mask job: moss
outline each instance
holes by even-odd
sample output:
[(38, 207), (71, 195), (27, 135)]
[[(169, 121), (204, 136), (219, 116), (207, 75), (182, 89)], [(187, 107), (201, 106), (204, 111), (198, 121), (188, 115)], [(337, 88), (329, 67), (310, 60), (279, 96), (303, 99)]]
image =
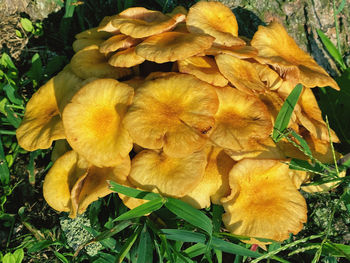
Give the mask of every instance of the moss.
[[(74, 219), (66, 217), (60, 217), (60, 223), (62, 231), (64, 232), (67, 239), (67, 244), (75, 250), (82, 244), (88, 241), (94, 237), (85, 229), (82, 227), (85, 226), (90, 227), (90, 220), (83, 214)], [(88, 255), (93, 256), (97, 254), (102, 248), (102, 245), (99, 243), (94, 243), (84, 247)]]

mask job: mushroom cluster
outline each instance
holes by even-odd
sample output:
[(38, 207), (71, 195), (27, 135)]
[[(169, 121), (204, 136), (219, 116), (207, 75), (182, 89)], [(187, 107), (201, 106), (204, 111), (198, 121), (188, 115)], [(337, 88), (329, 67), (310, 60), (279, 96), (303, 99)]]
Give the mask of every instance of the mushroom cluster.
[[(288, 126), (307, 141), (315, 158), (326, 163), (332, 161), (330, 141), (337, 142), (337, 137), (332, 130), (330, 136), (311, 88), (328, 86), (339, 89), (335, 81), (306, 53), (299, 48), (280, 23), (274, 21), (267, 26), (260, 26), (252, 39), (238, 36), (238, 24), (231, 10), (219, 2), (199, 2), (187, 10), (179, 6), (167, 14), (138, 7), (130, 8), (114, 16), (104, 18), (98, 26), (78, 34), (73, 45), (75, 54), (67, 66), (38, 90), (28, 102), (24, 118), (17, 132), (18, 143), (26, 150), (48, 149), (55, 140), (52, 156), (54, 163), (44, 180), (43, 193), (48, 204), (57, 211), (69, 212), (71, 217), (84, 212), (92, 202), (111, 193), (107, 181), (112, 180), (120, 184), (181, 199), (198, 209), (210, 207), (211, 203), (224, 205), (223, 223), (231, 233), (252, 237), (251, 242), (257, 243), (256, 237), (281, 241), (300, 231), (307, 219), (307, 208), (305, 200), (299, 192), (301, 185), (310, 179), (310, 173), (288, 169), (289, 158), (308, 159), (305, 155), (286, 140), (275, 143), (271, 138), (274, 122), (279, 111), (287, 96), (298, 83), (303, 84), (303, 90)], [(126, 206), (134, 208), (146, 201), (120, 195)], [(329, 189), (329, 185), (301, 187), (307, 192)]]

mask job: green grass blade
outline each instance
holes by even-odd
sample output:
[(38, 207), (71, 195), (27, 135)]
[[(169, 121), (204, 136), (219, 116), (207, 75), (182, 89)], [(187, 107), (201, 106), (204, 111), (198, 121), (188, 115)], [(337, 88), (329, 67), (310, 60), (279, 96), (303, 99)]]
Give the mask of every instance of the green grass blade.
[(346, 1), (347, 0), (342, 0), (342, 1), (338, 7), (335, 13), (335, 15), (336, 15), (340, 14), (344, 7), (345, 7)]
[(272, 137), (275, 142), (278, 142), (282, 137), (281, 135), (287, 127), (289, 123), (291, 117), (295, 106), (297, 102), (302, 91), (303, 87), (301, 84), (298, 84), (291, 92), (282, 106), (276, 118), (276, 119), (273, 131)]
[(223, 240), (215, 237), (213, 237), (212, 242), (212, 247), (215, 249), (217, 249), (227, 253), (229, 253), (237, 255), (252, 257), (257, 258), (255, 257), (259, 257), (262, 255), (260, 253), (253, 251), (250, 250), (239, 245), (229, 242)]
[(135, 242), (140, 234), (141, 230), (142, 230), (142, 226), (138, 226), (135, 232), (131, 235), (123, 246), (118, 256), (118, 261), (116, 262), (120, 263), (123, 262), (124, 259), (127, 254), (128, 253)]
[(105, 231), (98, 235), (94, 238), (94, 241), (98, 241), (99, 242), (103, 240), (111, 237), (116, 234), (120, 232), (131, 225), (133, 223), (130, 221), (124, 221), (117, 224), (117, 225), (110, 229)]
[(2, 141), (1, 136), (0, 135), (0, 181), (3, 186), (8, 185), (10, 180), (10, 175), (7, 162), (5, 156)]
[(182, 252), (186, 253), (190, 258), (196, 257), (200, 255), (204, 255), (207, 250), (207, 246), (206, 245), (201, 243), (198, 243), (194, 245), (190, 247), (189, 247)]
[(172, 198), (168, 198), (168, 200), (165, 204), (166, 207), (172, 212), (189, 223), (207, 232), (210, 236), (212, 235), (213, 227), (211, 220), (203, 213), (200, 211), (194, 208), (188, 204), (180, 200)]
[(153, 200), (152, 200), (137, 207), (121, 215), (113, 220), (113, 222), (131, 219), (143, 216), (147, 214), (157, 210), (161, 208), (165, 202), (165, 199), (161, 198)]
[(311, 155), (312, 157), (312, 153), (311, 150), (308, 145), (306, 141), (298, 134), (293, 130), (290, 131), (292, 136), (300, 143), (300, 145), (305, 152), (306, 155)]
[(214, 204), (212, 205), (213, 209), (213, 214), (212, 218), (213, 224), (213, 231), (215, 232), (219, 232), (221, 227), (222, 217), (223, 211), (224, 213), (223, 207), (219, 205)]
[(205, 243), (206, 241), (206, 236), (203, 234), (191, 231), (179, 229), (162, 229), (161, 232), (165, 235), (167, 239), (172, 240), (186, 242), (201, 243)]
[(152, 263), (153, 261), (153, 245), (151, 237), (145, 224), (141, 232), (139, 241), (138, 246), (137, 253), (138, 255), (136, 263), (148, 263), (146, 262)]
[(317, 32), (323, 44), (326, 48), (329, 53), (333, 58), (340, 66), (342, 69), (343, 70), (347, 69), (343, 60), (342, 56), (338, 50), (335, 46), (330, 40), (321, 30), (317, 29)]
[(153, 200), (161, 198), (161, 197), (159, 194), (143, 191), (128, 187), (121, 185), (113, 181), (109, 181), (110, 187), (110, 188), (112, 191), (126, 195), (130, 197), (147, 200)]

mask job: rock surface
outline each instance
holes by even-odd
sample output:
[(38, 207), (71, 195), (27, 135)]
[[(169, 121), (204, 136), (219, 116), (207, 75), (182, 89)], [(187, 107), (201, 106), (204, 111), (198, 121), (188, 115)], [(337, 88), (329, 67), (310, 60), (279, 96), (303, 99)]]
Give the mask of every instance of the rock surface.
[[(327, 0), (276, 0), (272, 1), (250, 0), (221, 0), (219, 1), (231, 8), (236, 15), (240, 28), (240, 34), (251, 37), (259, 24), (269, 23), (273, 20), (277, 20), (284, 24), (288, 32), (296, 41), (302, 49), (312, 54), (315, 60), (329, 72), (334, 76), (338, 74), (337, 66), (326, 51), (320, 39), (317, 34), (316, 29), (321, 29), (336, 46), (337, 41), (333, 5), (333, 1)], [(350, 14), (350, 0), (345, 0), (345, 5), (343, 10), (337, 16), (337, 22), (339, 26), (340, 44), (342, 54), (345, 54), (345, 60), (349, 67), (350, 53), (350, 16), (345, 14)], [(335, 0), (335, 4), (336, 10), (340, 5), (342, 0)]]

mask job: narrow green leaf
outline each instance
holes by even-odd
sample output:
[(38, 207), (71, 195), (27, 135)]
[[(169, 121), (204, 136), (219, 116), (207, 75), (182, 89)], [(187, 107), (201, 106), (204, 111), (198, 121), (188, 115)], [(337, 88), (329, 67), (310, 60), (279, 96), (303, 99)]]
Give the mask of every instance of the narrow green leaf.
[(206, 245), (201, 243), (198, 243), (184, 250), (184, 254), (185, 252), (190, 258), (197, 257), (197, 256), (205, 254), (206, 250), (207, 252), (207, 247)]
[(3, 186), (8, 185), (10, 180), (10, 175), (7, 163), (5, 156), (3, 147), (2, 143), (2, 139), (0, 135), (0, 181)]
[(161, 198), (157, 198), (159, 199), (152, 200), (137, 207), (121, 215), (113, 220), (113, 222), (131, 219), (143, 216), (147, 214), (157, 210), (161, 208), (163, 205), (165, 201), (165, 199)]
[(142, 227), (140, 226), (138, 226), (134, 233), (131, 235), (123, 246), (118, 256), (118, 261), (119, 263), (123, 262), (123, 260), (137, 239), (142, 229)]
[(62, 254), (57, 251), (53, 251), (55, 255), (61, 262), (65, 263), (69, 263), (69, 260)]
[(344, 203), (349, 214), (350, 216), (350, 189), (346, 189), (342, 197)]
[(33, 55), (32, 60), (32, 64), (30, 69), (27, 73), (28, 77), (29, 77), (33, 80), (36, 81), (36, 85), (42, 80), (43, 76), (43, 68), (41, 59), (39, 54), (37, 53)]
[(340, 257), (344, 257), (350, 260), (350, 247), (349, 245), (339, 244), (328, 241), (323, 246), (322, 254), (331, 256)]
[(339, 13), (343, 10), (344, 6), (345, 8), (346, 0), (342, 0), (342, 1), (338, 7), (335, 13), (335, 15), (341, 14)]
[(29, 158), (29, 162), (27, 168), (27, 169), (29, 173), (29, 181), (31, 185), (34, 185), (35, 183), (35, 164), (34, 162), (37, 156), (40, 155), (41, 151), (42, 150), (36, 150), (38, 151), (30, 152)]
[(335, 46), (330, 40), (321, 30), (317, 29), (317, 32), (323, 44), (326, 48), (329, 53), (334, 59), (342, 68), (343, 69), (347, 68), (346, 67), (344, 63), (343, 59), (337, 48)]
[(28, 32), (32, 32), (32, 31), (34, 28), (32, 23), (29, 19), (25, 18), (21, 18), (20, 21), (21, 24), (24, 30)]
[(124, 221), (117, 224), (117, 225), (110, 229), (101, 233), (94, 238), (95, 241), (101, 241), (110, 237), (111, 237), (120, 232), (132, 224), (132, 222), (130, 221)]
[(172, 212), (178, 216), (194, 226), (199, 228), (205, 231), (211, 236), (212, 234), (213, 226), (211, 221), (205, 214), (186, 203), (180, 200), (173, 198), (168, 198), (168, 200), (165, 204), (166, 207)]
[(305, 153), (312, 156), (312, 153), (306, 141), (298, 134), (293, 130), (290, 131), (293, 137), (299, 142), (301, 147), (304, 149)]
[(206, 241), (206, 236), (203, 234), (191, 231), (179, 229), (161, 229), (161, 232), (165, 235), (167, 239), (172, 240), (186, 242), (201, 243), (205, 243)]
[(222, 263), (222, 251), (217, 249), (214, 249), (214, 250), (216, 257), (218, 263)]
[(296, 159), (292, 158), (289, 164), (289, 168), (294, 170), (298, 170), (312, 172), (318, 174), (324, 175), (326, 174), (323, 168), (319, 164), (315, 163), (316, 164), (310, 164), (308, 161), (304, 160)]
[(137, 253), (138, 255), (136, 263), (153, 263), (153, 244), (150, 235), (146, 226), (146, 224), (145, 224), (142, 230), (140, 235), (140, 239), (138, 245)]
[(56, 56), (49, 60), (45, 70), (45, 74), (49, 76), (51, 76), (60, 70), (66, 63), (67, 58), (64, 56)]
[(110, 187), (110, 188), (112, 191), (126, 195), (130, 197), (147, 200), (153, 200), (161, 198), (161, 197), (159, 194), (143, 191), (128, 187), (124, 186), (112, 181), (109, 181)]
[(278, 142), (282, 137), (280, 133), (283, 133), (286, 128), (287, 128), (295, 106), (297, 102), (302, 91), (303, 87), (301, 84), (298, 84), (291, 92), (282, 106), (276, 118), (274, 127), (272, 137), (275, 142)]
[(44, 241), (39, 241), (29, 248), (28, 247), (27, 253), (34, 253), (41, 250), (46, 248), (52, 245), (58, 245), (62, 244), (60, 242), (56, 242), (49, 240), (42, 240)]
[(237, 255), (252, 257), (256, 258), (257, 257), (261, 256), (261, 254), (257, 252), (253, 251), (250, 250), (239, 245), (225, 241), (215, 237), (213, 237), (212, 242), (212, 247), (215, 249), (221, 250), (221, 251)]
[(224, 211), (222, 206), (214, 204), (212, 205), (213, 209), (213, 215), (212, 219), (213, 223), (213, 231), (216, 232), (220, 232), (221, 225), (222, 219), (222, 215)]

